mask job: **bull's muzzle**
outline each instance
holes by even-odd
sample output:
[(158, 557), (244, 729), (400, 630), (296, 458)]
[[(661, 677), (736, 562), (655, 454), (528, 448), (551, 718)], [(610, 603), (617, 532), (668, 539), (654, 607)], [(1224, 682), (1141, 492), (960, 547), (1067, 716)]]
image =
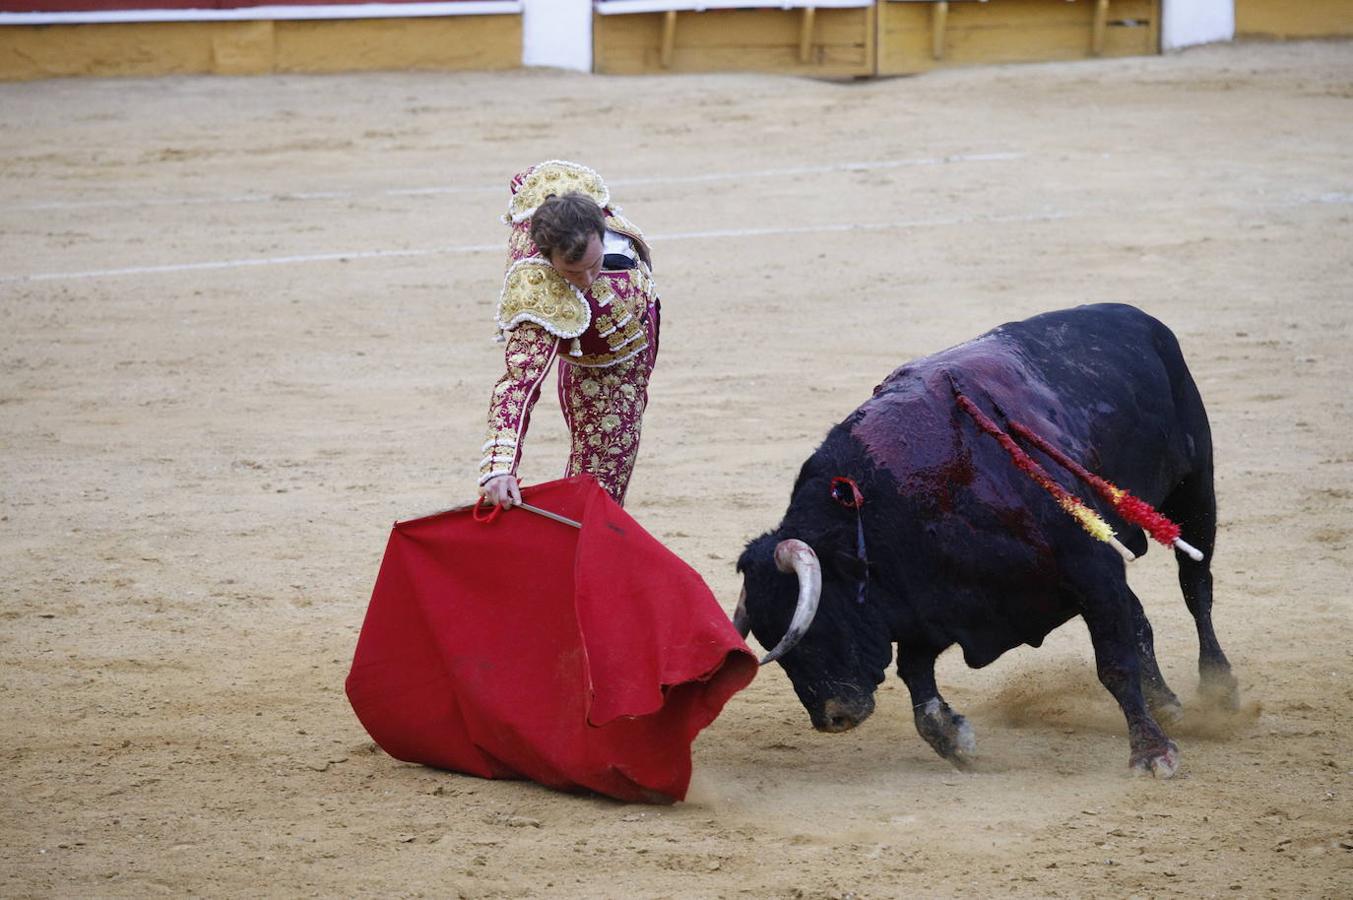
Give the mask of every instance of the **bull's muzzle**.
[(820, 711), (811, 716), (813, 725), (817, 731), (832, 733), (849, 731), (867, 719), (873, 713), (875, 705), (872, 696), (866, 696), (856, 700), (846, 700), (835, 698), (825, 701)]

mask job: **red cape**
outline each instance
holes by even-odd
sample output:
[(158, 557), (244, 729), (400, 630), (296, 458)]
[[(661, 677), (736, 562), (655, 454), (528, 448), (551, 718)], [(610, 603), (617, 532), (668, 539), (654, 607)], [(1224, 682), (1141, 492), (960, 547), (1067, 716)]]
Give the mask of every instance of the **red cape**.
[(455, 510), (394, 525), (345, 685), (353, 709), (376, 743), (395, 758), (490, 778), (527, 778), (561, 790), (588, 789), (627, 801), (668, 802), (684, 798), (691, 774), (691, 743), (733, 694), (753, 680), (758, 664), (700, 576), (629, 517), (589, 475), (526, 488), (524, 501), (582, 522), (581, 531), (520, 509), (506, 510), (490, 523), (476, 522), (470, 510)]

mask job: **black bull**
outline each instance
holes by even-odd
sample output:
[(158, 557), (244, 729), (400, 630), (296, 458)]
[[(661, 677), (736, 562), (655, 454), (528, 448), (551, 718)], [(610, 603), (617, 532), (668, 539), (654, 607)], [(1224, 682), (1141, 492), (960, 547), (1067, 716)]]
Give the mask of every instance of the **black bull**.
[[(738, 563), (744, 590), (737, 617), (784, 667), (817, 729), (843, 731), (867, 719), (896, 643), (898, 672), (911, 694), (918, 731), (941, 756), (962, 767), (974, 751), (971, 729), (941, 697), (934, 678), (934, 661), (945, 648), (958, 643), (969, 666), (984, 667), (1018, 644), (1038, 646), (1049, 632), (1079, 613), (1089, 627), (1099, 679), (1119, 703), (1127, 720), (1132, 768), (1168, 777), (1176, 771), (1178, 751), (1156, 721), (1175, 718), (1181, 709), (1155, 661), (1151, 626), (1126, 580), (1123, 560), (1112, 547), (1087, 535), (955, 402), (959, 390), (1002, 427), (1020, 421), (1094, 473), (1150, 503), (1181, 526), (1183, 539), (1205, 554), (1199, 563), (1176, 551), (1179, 584), (1198, 631), (1202, 691), (1216, 703), (1235, 705), (1237, 685), (1211, 624), (1212, 581), (1209, 569), (1216, 527), (1212, 445), (1205, 409), (1173, 334), (1158, 321), (1130, 306), (1104, 304), (1054, 312), (999, 327), (971, 341), (903, 366), (890, 374), (865, 403), (835, 427), (800, 470), (781, 526), (749, 543)], [(1026, 447), (1037, 462), (1102, 516), (1132, 552), (1145, 553), (1147, 538), (1043, 454)], [(844, 478), (854, 480), (864, 501), (856, 509)]]

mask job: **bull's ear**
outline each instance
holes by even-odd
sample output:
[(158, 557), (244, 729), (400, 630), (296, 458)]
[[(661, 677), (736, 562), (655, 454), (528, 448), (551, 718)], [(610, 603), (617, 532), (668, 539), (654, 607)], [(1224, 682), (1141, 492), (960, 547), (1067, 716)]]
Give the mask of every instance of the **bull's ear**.
[(868, 575), (868, 563), (852, 553), (842, 550), (835, 550), (830, 557), (832, 568), (843, 577), (857, 581), (862, 580)]

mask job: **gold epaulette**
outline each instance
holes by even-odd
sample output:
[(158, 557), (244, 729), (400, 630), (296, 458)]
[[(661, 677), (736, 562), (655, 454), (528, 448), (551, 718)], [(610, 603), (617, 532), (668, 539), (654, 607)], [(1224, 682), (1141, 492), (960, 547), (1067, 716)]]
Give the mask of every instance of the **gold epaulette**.
[(604, 209), (609, 203), (609, 190), (597, 172), (579, 164), (561, 160), (552, 160), (537, 164), (512, 196), (506, 218), (509, 223), (519, 223), (532, 217), (538, 207), (550, 196), (562, 196), (568, 193), (580, 193), (591, 198)]
[(531, 321), (543, 327), (550, 333), (562, 338), (575, 338), (583, 334), (591, 322), (591, 310), (586, 300), (541, 257), (532, 257), (515, 262), (508, 270), (504, 280), (496, 317), (497, 325), (501, 331), (511, 330), (523, 321)]

